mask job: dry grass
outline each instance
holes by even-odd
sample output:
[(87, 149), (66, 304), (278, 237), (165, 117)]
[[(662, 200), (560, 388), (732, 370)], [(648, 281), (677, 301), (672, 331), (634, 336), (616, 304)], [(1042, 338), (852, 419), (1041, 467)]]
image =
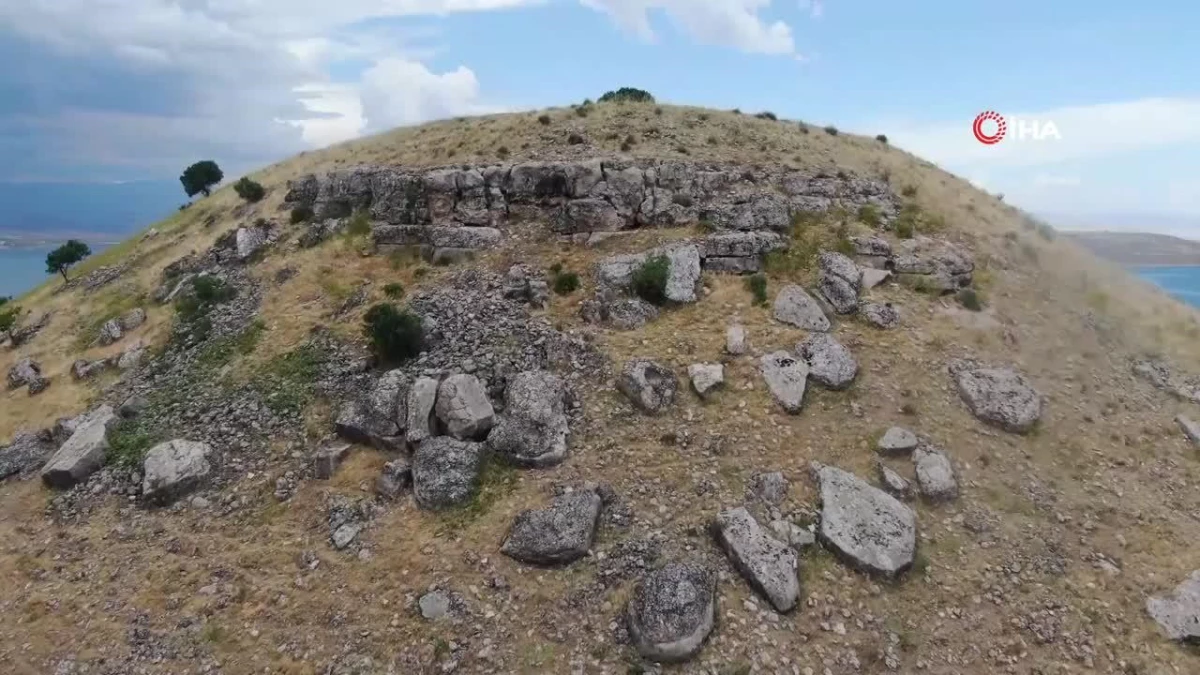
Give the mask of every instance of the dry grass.
[[(327, 546), (324, 501), (328, 492), (364, 497), (386, 456), (360, 448), (331, 482), (306, 482), (286, 505), (271, 499), (276, 470), (257, 471), (229, 489), (252, 504), (239, 518), (121, 508), (117, 498), (77, 527), (50, 526), (41, 513), (47, 496), (36, 482), (0, 484), (0, 578), (20, 580), (0, 604), (0, 663), (13, 672), (43, 672), (64, 643), (85, 658), (124, 641), (130, 612), (151, 611), (156, 628), (167, 630), (167, 605), (203, 619), (195, 638), (221, 660), (223, 672), (317, 673), (346, 643), (386, 664), (401, 644), (418, 650), (429, 668), (450, 640), (482, 648), (471, 628), (422, 621), (411, 605), (431, 584), (447, 585), (464, 594), (481, 617), (473, 625), (492, 640), (504, 672), (567, 672), (578, 658), (618, 668), (627, 655), (608, 630), (631, 586), (625, 581), (580, 610), (565, 599), (590, 587), (598, 562), (589, 558), (561, 571), (525, 569), (497, 552), (515, 513), (544, 504), (555, 484), (604, 480), (628, 500), (640, 522), (671, 535), (669, 557), (711, 550), (702, 528), (719, 506), (740, 503), (746, 479), (756, 470), (781, 469), (793, 482), (784, 511), (812, 507), (816, 498), (806, 470), (813, 459), (873, 476), (873, 441), (890, 424), (906, 425), (939, 443), (953, 456), (965, 494), (957, 504), (917, 505), (924, 572), (881, 589), (820, 554), (806, 554), (802, 569), (810, 604), (776, 624), (765, 624), (742, 604), (752, 595), (734, 575), (720, 585), (722, 624), (700, 658), (712, 670), (752, 659), (765, 648), (822, 671), (815, 649), (830, 655), (857, 644), (865, 664), (878, 633), (848, 620), (846, 638), (819, 628), (843, 609), (903, 631), (906, 670), (924, 657), (933, 673), (985, 672), (1002, 667), (981, 656), (964, 666), (949, 667), (946, 656), (975, 658), (971, 645), (1008, 641), (1028, 653), (1019, 667), (1054, 672), (1065, 658), (1060, 644), (1039, 645), (1013, 623), (1048, 598), (1069, 602), (1064, 625), (1094, 634), (1102, 668), (1106, 649), (1145, 672), (1190, 672), (1195, 657), (1166, 644), (1141, 609), (1146, 594), (1161, 592), (1199, 566), (1195, 453), (1175, 431), (1170, 417), (1188, 409), (1130, 377), (1128, 359), (1152, 351), (1200, 373), (1197, 313), (1062, 240), (1048, 241), (1025, 228), (1021, 214), (925, 162), (869, 138), (801, 132), (797, 124), (692, 108), (597, 104), (586, 117), (558, 108), (544, 127), (534, 112), (441, 122), (311, 152), (254, 174), (269, 190), (266, 200), (235, 217), (236, 197), (226, 188), (170, 219), (152, 239), (135, 239), (103, 258), (132, 257), (140, 264), (119, 283), (130, 296), (152, 292), (163, 266), (190, 250), (202, 250), (227, 229), (261, 216), (279, 218), (285, 180), (310, 172), (370, 163), (421, 165), (493, 162), (504, 145), (514, 159), (614, 153), (632, 135), (631, 156), (791, 165), (889, 176), (923, 212), (945, 220), (943, 235), (974, 249), (988, 306), (983, 313), (963, 312), (954, 302), (888, 284), (870, 294), (901, 306), (905, 325), (889, 332), (845, 319), (834, 330), (860, 361), (860, 376), (848, 392), (810, 389), (802, 415), (785, 416), (772, 403), (757, 372), (757, 354), (793, 347), (805, 334), (772, 321), (769, 308), (753, 307), (740, 278), (709, 276), (703, 299), (628, 334), (584, 327), (578, 305), (592, 290), (591, 268), (598, 258), (696, 234), (688, 229), (636, 232), (590, 250), (514, 228), (513, 244), (475, 262), (498, 271), (522, 259), (579, 271), (585, 287), (568, 296), (554, 296), (545, 316), (566, 330), (594, 330), (597, 344), (614, 362), (648, 354), (673, 367), (685, 385), (675, 408), (661, 417), (638, 416), (605, 382), (584, 383), (587, 421), (576, 433), (571, 460), (555, 470), (517, 472), (484, 508), (465, 516), (424, 513), (407, 500), (391, 505), (364, 535), (374, 555), (367, 561), (335, 553)], [(375, 302), (388, 282), (400, 281), (411, 295), (449, 271), (382, 256), (362, 256), (354, 243), (336, 239), (312, 250), (270, 255), (252, 271), (264, 281), (263, 340), (235, 369), (242, 372), (296, 346), (318, 324), (357, 340), (362, 308), (334, 320), (339, 295), (367, 280)], [(43, 362), (56, 382), (35, 400), (18, 391), (0, 393), (0, 437), (80, 411), (96, 392), (67, 376), (81, 328), (122, 301), (113, 292), (52, 294), (54, 282), (21, 299), (24, 305), (58, 310), (52, 325), (22, 350), (0, 352), (0, 370), (26, 354)], [(1040, 432), (1019, 438), (979, 426), (954, 394), (943, 368), (960, 355), (1017, 364), (1049, 398)], [(1047, 556), (1048, 541), (1062, 549), (1064, 574), (1033, 572), (1004, 605), (972, 601), (999, 578), (995, 565)], [(726, 389), (705, 403), (686, 390), (685, 368), (701, 360), (726, 362)], [(732, 360), (723, 354), (725, 325), (736, 316), (747, 328), (755, 355)], [(973, 535), (955, 518), (977, 508), (999, 515), (992, 533)], [(161, 345), (173, 312), (156, 306), (138, 336)], [(785, 267), (767, 275), (770, 298), (786, 281), (811, 281), (811, 269)], [(1084, 561), (1095, 550), (1122, 561), (1122, 575), (1111, 578)], [(234, 588), (225, 606), (197, 590), (215, 582), (218, 569)], [(305, 412), (313, 439), (328, 429), (328, 401)], [(276, 648), (292, 640), (304, 644), (313, 657), (302, 663)], [(302, 572), (294, 561), (306, 549), (322, 558), (317, 572)], [(815, 224), (818, 241), (832, 246), (838, 222)], [(722, 455), (703, 449), (714, 434), (728, 439)], [(475, 673), (490, 666), (468, 655), (460, 670)], [(511, 594), (486, 588), (497, 575), (510, 582)], [(272, 279), (286, 265), (299, 273), (281, 286)], [(110, 598), (122, 598), (119, 613), (99, 610)], [(598, 549), (625, 536), (605, 530)], [(589, 140), (580, 147), (566, 144), (572, 131)], [(89, 359), (121, 348), (91, 349)], [(180, 544), (166, 549), (162, 532)], [(1107, 328), (1092, 328), (1089, 311)]]

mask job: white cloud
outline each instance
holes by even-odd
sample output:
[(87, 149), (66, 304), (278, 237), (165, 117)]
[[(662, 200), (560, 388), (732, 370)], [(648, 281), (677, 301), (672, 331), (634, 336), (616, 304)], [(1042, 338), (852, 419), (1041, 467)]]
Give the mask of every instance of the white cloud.
[(394, 126), (410, 124), (436, 118), (494, 112), (500, 109), (480, 103), (479, 83), (473, 71), (463, 66), (441, 75), (432, 72), (421, 63), (397, 58), (388, 58), (378, 62), (363, 74), (361, 88), (362, 107), (370, 130), (375, 131)]
[(650, 24), (650, 13), (655, 10), (664, 12), (670, 20), (699, 42), (710, 45), (732, 47), (748, 52), (770, 54), (794, 54), (796, 50), (791, 28), (782, 21), (767, 22), (760, 13), (771, 5), (771, 0), (581, 0), (582, 4), (610, 15), (620, 27), (646, 40), (652, 40), (655, 36)]

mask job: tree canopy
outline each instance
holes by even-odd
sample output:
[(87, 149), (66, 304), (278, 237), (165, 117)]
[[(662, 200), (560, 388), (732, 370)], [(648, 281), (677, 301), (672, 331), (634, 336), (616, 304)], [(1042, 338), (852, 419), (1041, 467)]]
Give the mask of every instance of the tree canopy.
[(72, 239), (49, 253), (46, 259), (47, 273), (61, 273), (64, 279), (68, 281), (67, 270), (91, 254), (90, 246), (81, 241)]
[(223, 172), (213, 160), (203, 160), (193, 164), (186, 169), (180, 177), (181, 184), (189, 198), (201, 193), (207, 196), (211, 193), (211, 189), (223, 179)]
[(603, 103), (608, 102), (628, 102), (651, 103), (655, 101), (654, 97), (648, 92), (641, 89), (629, 87), (623, 87), (617, 90), (607, 92), (599, 98), (599, 102)]
[(243, 199), (249, 202), (256, 202), (261, 200), (265, 195), (265, 189), (261, 184), (247, 177), (242, 177), (233, 186), (236, 193)]

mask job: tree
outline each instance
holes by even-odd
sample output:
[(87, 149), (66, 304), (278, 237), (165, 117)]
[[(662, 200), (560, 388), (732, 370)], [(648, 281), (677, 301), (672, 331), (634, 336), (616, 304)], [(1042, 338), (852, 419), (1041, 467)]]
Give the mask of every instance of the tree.
[(623, 87), (617, 90), (607, 92), (598, 99), (600, 103), (617, 102), (653, 103), (656, 99), (648, 92), (641, 89), (629, 87)]
[(212, 187), (218, 184), (223, 178), (223, 172), (213, 160), (204, 160), (195, 163), (187, 168), (179, 178), (189, 199), (197, 194), (202, 193), (206, 196), (210, 195)]
[(246, 177), (242, 177), (233, 186), (236, 193), (243, 199), (249, 202), (259, 202), (265, 195), (265, 189), (261, 184)]
[(47, 273), (61, 273), (65, 280), (69, 281), (67, 274), (68, 269), (91, 254), (90, 248), (86, 243), (72, 239), (48, 254), (46, 259), (47, 267)]

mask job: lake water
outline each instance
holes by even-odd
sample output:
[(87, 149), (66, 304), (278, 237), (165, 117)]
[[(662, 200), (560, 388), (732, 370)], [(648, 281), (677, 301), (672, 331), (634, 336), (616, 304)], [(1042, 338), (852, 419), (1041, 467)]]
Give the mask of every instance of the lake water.
[(1133, 271), (1141, 277), (1157, 285), (1178, 299), (1196, 307), (1200, 307), (1200, 266), (1183, 266), (1179, 267), (1153, 267), (1137, 268)]
[(37, 286), (47, 278), (45, 261), (50, 248), (20, 248), (0, 248), (0, 296), (17, 296)]

